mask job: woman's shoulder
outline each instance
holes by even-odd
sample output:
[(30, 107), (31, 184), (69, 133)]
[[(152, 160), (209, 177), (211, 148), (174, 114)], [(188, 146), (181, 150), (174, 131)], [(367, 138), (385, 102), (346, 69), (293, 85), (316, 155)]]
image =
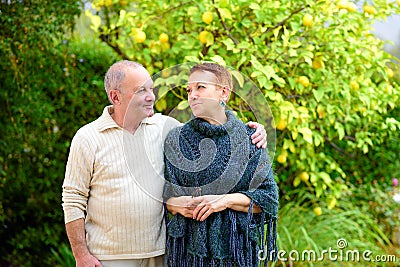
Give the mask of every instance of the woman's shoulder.
[(184, 126), (185, 125), (181, 125), (181, 126), (176, 127), (170, 130), (167, 135), (165, 140), (166, 142), (172, 140), (179, 138), (180, 133), (182, 130)]

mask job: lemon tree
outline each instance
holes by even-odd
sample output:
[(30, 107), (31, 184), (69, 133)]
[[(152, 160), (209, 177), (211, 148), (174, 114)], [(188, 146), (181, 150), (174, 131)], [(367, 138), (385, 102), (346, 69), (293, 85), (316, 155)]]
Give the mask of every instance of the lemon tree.
[[(400, 91), (396, 61), (392, 56), (382, 50), (384, 43), (371, 34), (371, 25), (376, 21), (400, 12), (398, 2), (382, 0), (358, 4), (354, 1), (330, 1), (326, 0), (282, 1), (215, 0), (211, 1), (171, 1), (167, 4), (163, 1), (115, 1), (106, 5), (104, 1), (92, 0), (92, 9), (86, 11), (94, 33), (111, 47), (122, 57), (142, 63), (152, 74), (175, 65), (190, 61), (209, 60), (235, 68), (240, 75), (250, 77), (263, 93), (272, 110), (277, 131), (276, 155), (274, 162), (280, 187), (285, 191), (291, 190), (295, 187), (304, 187), (313, 192), (322, 202), (329, 198), (329, 203), (335, 203), (344, 189), (356, 180), (353, 169), (362, 169), (365, 156), (370, 154), (386, 140), (390, 139), (400, 128), (398, 113)], [(185, 94), (176, 94), (177, 101), (167, 97), (157, 106), (158, 112), (166, 112), (182, 101), (183, 107)], [(136, 41), (133, 32), (138, 30), (146, 34), (142, 42)], [(168, 33), (168, 38), (159, 38), (162, 33)], [(232, 102), (234, 108), (244, 107)]]

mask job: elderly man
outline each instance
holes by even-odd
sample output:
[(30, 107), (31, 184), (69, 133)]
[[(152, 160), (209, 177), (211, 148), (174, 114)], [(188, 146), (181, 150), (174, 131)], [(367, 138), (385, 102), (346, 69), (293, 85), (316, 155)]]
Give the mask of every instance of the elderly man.
[[(111, 105), (104, 108), (103, 113), (98, 119), (80, 128), (72, 139), (64, 180), (62, 198), (67, 233), (76, 262), (78, 267), (97, 266), (111, 267), (120, 266), (163, 266), (163, 256), (165, 252), (165, 228), (162, 195), (164, 180), (163, 144), (166, 134), (172, 129), (180, 125), (178, 121), (170, 117), (154, 113), (153, 106), (155, 99), (153, 91), (153, 82), (147, 70), (140, 64), (125, 60), (113, 64), (105, 75), (105, 88)], [(261, 146), (265, 146), (265, 133), (261, 125), (252, 138)]]

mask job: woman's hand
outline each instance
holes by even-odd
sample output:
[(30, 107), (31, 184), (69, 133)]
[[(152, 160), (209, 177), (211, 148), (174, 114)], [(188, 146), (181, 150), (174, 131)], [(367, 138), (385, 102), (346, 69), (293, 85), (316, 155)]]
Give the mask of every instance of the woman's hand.
[[(206, 195), (192, 198), (188, 203), (191, 207), (195, 207), (192, 213), (192, 218), (196, 220), (203, 221), (209, 217), (212, 214), (216, 212), (220, 212), (228, 208), (236, 211), (243, 212), (248, 212), (249, 207), (251, 202), (250, 198), (245, 195), (241, 193), (230, 193), (232, 194), (216, 195)], [(253, 206), (253, 213), (259, 213), (263, 210), (254, 203)]]
[(174, 215), (178, 214), (178, 213), (187, 218), (192, 218), (193, 214), (193, 211), (196, 207), (189, 203), (191, 203), (193, 199), (191, 196), (182, 196), (178, 197), (173, 197), (168, 199), (166, 203), (167, 210), (170, 212)]
[(205, 196), (201, 196), (193, 198), (189, 203), (192, 206), (196, 206), (192, 214), (192, 218), (196, 220), (203, 221), (207, 218), (213, 213), (215, 212), (219, 212), (225, 210), (228, 206), (227, 199), (227, 195), (203, 195)]

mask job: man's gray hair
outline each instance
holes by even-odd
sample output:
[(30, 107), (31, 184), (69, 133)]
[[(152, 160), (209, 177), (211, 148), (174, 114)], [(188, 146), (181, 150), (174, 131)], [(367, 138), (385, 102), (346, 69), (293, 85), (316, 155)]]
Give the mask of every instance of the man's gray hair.
[(133, 69), (141, 67), (143, 67), (142, 65), (136, 62), (131, 61), (127, 60), (122, 60), (113, 64), (108, 70), (105, 76), (104, 83), (105, 89), (108, 97), (111, 103), (111, 100), (109, 94), (110, 90), (120, 90), (121, 83), (122, 83), (126, 75), (125, 73), (128, 68), (133, 68)]

